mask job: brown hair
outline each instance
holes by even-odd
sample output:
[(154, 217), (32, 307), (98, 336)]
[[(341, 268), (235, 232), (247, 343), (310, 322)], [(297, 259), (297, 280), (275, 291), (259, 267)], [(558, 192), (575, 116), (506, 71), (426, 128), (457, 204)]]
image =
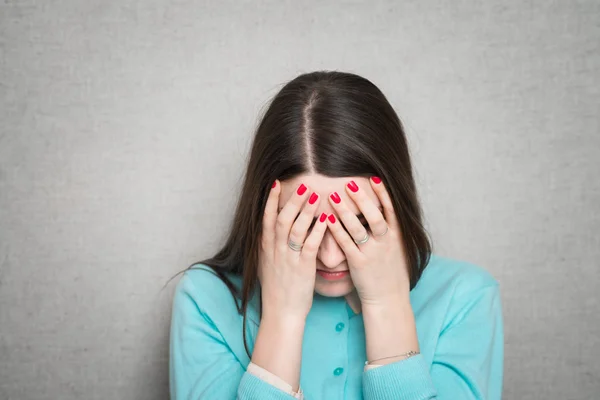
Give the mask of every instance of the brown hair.
[[(382, 92), (370, 81), (355, 74), (336, 71), (316, 71), (301, 75), (290, 81), (274, 96), (257, 128), (236, 209), (225, 244), (213, 257), (196, 262), (170, 279), (200, 263), (209, 266), (228, 287), (235, 299), (241, 300), (241, 307), (235, 302), (239, 312), (243, 317), (243, 332), (246, 332), (246, 310), (255, 287), (260, 285), (257, 277), (258, 257), (264, 209), (269, 191), (274, 180), (283, 181), (305, 173), (336, 177), (356, 176), (367, 177), (374, 175), (381, 177), (391, 198), (401, 228), (410, 274), (411, 291), (419, 280), (432, 252), (432, 245), (422, 222), (422, 213), (415, 185), (409, 151), (402, 123)], [(224, 273), (239, 275), (242, 279), (241, 294)], [(251, 358), (244, 333), (244, 347)]]

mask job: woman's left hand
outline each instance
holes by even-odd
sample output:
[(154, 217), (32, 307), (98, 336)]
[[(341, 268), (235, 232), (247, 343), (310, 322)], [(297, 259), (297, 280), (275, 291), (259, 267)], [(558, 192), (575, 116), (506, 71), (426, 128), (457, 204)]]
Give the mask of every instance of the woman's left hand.
[[(368, 227), (365, 227), (343, 201), (336, 203), (340, 196), (329, 196), (329, 202), (335, 210), (341, 221), (337, 220), (333, 214), (328, 217), (327, 224), (337, 242), (345, 253), (350, 274), (354, 285), (360, 298), (362, 305), (380, 305), (398, 299), (408, 298), (410, 287), (408, 267), (400, 229), (389, 194), (385, 188), (383, 182), (377, 183), (369, 179), (372, 188), (383, 206), (383, 214), (370, 197), (351, 180), (346, 187), (346, 191), (352, 200), (356, 204), (368, 223)], [(368, 232), (369, 236), (368, 242), (361, 244), (356, 244), (354, 240), (361, 241)]]

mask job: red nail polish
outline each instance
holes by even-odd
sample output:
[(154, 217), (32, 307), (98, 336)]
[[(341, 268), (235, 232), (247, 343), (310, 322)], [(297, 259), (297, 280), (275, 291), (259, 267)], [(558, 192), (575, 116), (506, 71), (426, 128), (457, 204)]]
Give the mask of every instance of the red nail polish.
[(300, 195), (304, 194), (304, 193), (306, 190), (307, 189), (305, 185), (303, 184), (301, 184), (297, 190), (297, 194)]
[(337, 193), (338, 192), (335, 192), (330, 195), (330, 196), (333, 201), (337, 204), (339, 204), (341, 201), (341, 199)]
[(323, 213), (322, 213), (320, 217), (320, 222), (324, 222), (327, 217), (327, 214)]
[(309, 204), (314, 204), (318, 198), (318, 195), (317, 194), (313, 192), (310, 197), (309, 200)]
[(373, 181), (377, 184), (381, 183), (381, 179), (380, 178), (376, 176), (373, 176), (371, 177)]
[(330, 214), (328, 218), (330, 222), (334, 223), (336, 220), (334, 215), (332, 214)]
[(276, 181), (274, 181), (272, 185), (272, 188), (275, 188), (276, 186)]
[(347, 185), (349, 189), (353, 192), (357, 192), (358, 191), (358, 187), (354, 181), (352, 179)]

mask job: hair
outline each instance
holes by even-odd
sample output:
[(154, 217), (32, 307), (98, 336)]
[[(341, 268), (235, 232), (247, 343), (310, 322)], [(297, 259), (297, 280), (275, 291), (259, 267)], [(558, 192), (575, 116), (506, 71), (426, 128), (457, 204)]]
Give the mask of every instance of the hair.
[[(200, 264), (208, 265), (226, 285), (234, 298), (241, 300), (241, 306), (235, 301), (239, 314), (243, 316), (243, 332), (246, 332), (246, 310), (254, 290), (258, 285), (258, 261), (263, 214), (270, 189), (275, 178), (282, 181), (304, 174), (319, 174), (330, 177), (370, 176), (375, 175), (381, 177), (389, 194), (402, 231), (401, 235), (409, 268), (410, 290), (415, 287), (430, 259), (432, 244), (422, 222), (422, 210), (418, 199), (408, 147), (403, 124), (382, 92), (370, 81), (355, 74), (337, 71), (316, 71), (302, 74), (285, 84), (273, 98), (256, 129), (241, 190), (225, 244), (213, 257), (196, 262), (170, 279)], [(241, 293), (225, 274), (233, 274), (242, 277)], [(250, 358), (245, 334), (242, 334), (245, 348)]]

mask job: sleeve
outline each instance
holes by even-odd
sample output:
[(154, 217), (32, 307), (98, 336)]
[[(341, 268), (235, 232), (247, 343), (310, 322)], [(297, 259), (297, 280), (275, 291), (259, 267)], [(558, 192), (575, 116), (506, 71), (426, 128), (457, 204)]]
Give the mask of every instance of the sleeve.
[(252, 362), (250, 362), (247, 368), (247, 372), (251, 373), (256, 376), (260, 378), (266, 382), (288, 393), (298, 400), (304, 400), (303, 392), (300, 386), (298, 392), (294, 392), (292, 386), (276, 375)]
[(365, 365), (363, 369), (365, 371), (376, 368), (383, 366), (385, 365), (373, 364), (367, 364), (369, 365)]
[(419, 354), (413, 357), (363, 372), (363, 392), (365, 400), (386, 400), (390, 399), (415, 400), (435, 399), (444, 400), (501, 400), (503, 376), (503, 357), (504, 347), (502, 310), (498, 283), (470, 293), (460, 309), (441, 332), (430, 369), (423, 355)]
[(173, 301), (170, 332), (169, 377), (170, 400), (201, 400), (208, 399), (231, 400), (293, 400), (295, 397), (255, 376), (246, 370), (229, 348), (223, 337), (202, 306), (201, 293), (195, 288), (190, 278), (185, 273), (175, 289)]

